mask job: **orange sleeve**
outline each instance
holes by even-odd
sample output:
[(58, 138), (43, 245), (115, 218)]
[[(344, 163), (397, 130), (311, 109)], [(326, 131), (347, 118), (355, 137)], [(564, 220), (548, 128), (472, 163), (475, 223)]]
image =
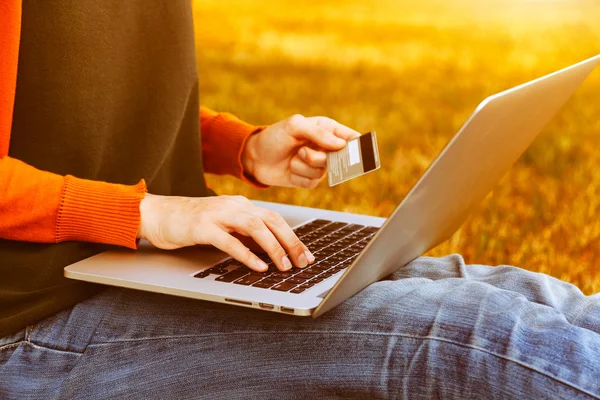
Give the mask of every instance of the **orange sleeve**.
[(21, 0), (15, 0), (8, 1), (4, 0), (0, 0), (0, 157), (4, 156), (8, 154), (9, 139), (10, 135), (17, 76), (17, 69), (20, 39), (21, 19)]
[(221, 175), (228, 174), (243, 180), (257, 187), (265, 188), (266, 186), (261, 184), (253, 178), (244, 173), (241, 159), (243, 150), (247, 140), (253, 134), (259, 132), (266, 127), (251, 125), (228, 113), (218, 113), (205, 107), (201, 106), (200, 111), (203, 159), (205, 172)]
[(12, 240), (49, 243), (65, 241), (84, 241), (118, 245), (131, 248), (137, 248), (136, 239), (140, 221), (139, 205), (146, 191), (144, 180), (131, 186), (80, 179), (69, 175), (63, 176), (39, 170), (18, 160), (3, 156), (0, 160), (0, 238)]

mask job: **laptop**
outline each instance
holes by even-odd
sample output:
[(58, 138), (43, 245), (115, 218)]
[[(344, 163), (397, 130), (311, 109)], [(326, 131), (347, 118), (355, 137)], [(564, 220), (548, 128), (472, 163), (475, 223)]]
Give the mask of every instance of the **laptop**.
[[(108, 251), (66, 267), (64, 273), (67, 278), (217, 302), (298, 316), (310, 316), (316, 318), (354, 295), (370, 284), (384, 278), (447, 239), (459, 228), (469, 213), (488, 193), (525, 150), (551, 118), (600, 62), (599, 55), (592, 58), (485, 99), (432, 163), (388, 219), (384, 218), (257, 201), (257, 205), (279, 212), (316, 257), (315, 263), (304, 269), (294, 268), (287, 272), (278, 271), (271, 261), (268, 272), (260, 273), (253, 271), (212, 247), (193, 247), (170, 251), (159, 250), (143, 240), (137, 251), (123, 250)], [(268, 255), (259, 256), (268, 263)]]

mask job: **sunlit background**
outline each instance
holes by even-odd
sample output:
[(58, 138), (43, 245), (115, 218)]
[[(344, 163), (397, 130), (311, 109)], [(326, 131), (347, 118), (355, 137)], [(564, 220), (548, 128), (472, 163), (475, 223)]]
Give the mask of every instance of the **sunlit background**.
[[(487, 96), (600, 53), (600, 0), (494, 0), (344, 1), (198, 0), (194, 1), (201, 103), (220, 111), (229, 111), (254, 124), (268, 124), (295, 114), (329, 116), (360, 131), (377, 130), (382, 162), (381, 170), (330, 189), (324, 181), (317, 189), (254, 189), (234, 179), (211, 176), (208, 183), (221, 194), (241, 194), (257, 199), (387, 217), (481, 100)], [(469, 263), (510, 264), (546, 273), (577, 284), (587, 294), (600, 291), (600, 71), (596, 71), (562, 110), (496, 188), (450, 240), (432, 251), (431, 256), (460, 252)]]

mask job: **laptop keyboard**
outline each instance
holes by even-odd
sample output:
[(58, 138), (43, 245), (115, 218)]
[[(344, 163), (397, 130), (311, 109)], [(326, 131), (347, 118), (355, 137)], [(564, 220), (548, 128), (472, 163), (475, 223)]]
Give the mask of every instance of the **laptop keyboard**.
[(344, 270), (349, 267), (379, 229), (375, 227), (317, 219), (293, 230), (314, 255), (316, 259), (314, 263), (303, 269), (294, 267), (289, 271), (279, 271), (267, 254), (262, 254), (258, 256), (269, 265), (268, 271), (262, 272), (253, 271), (238, 261), (231, 258), (195, 275), (196, 278), (203, 278), (217, 274), (216, 281), (298, 294)]

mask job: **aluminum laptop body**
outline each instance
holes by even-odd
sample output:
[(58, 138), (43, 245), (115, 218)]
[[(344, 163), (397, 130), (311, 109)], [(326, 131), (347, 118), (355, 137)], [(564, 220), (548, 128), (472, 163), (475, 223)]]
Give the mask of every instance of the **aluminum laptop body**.
[(346, 268), (324, 274), (328, 277), (299, 293), (219, 281), (219, 275), (210, 274), (217, 266), (228, 266), (227, 255), (211, 247), (196, 247), (170, 251), (159, 250), (143, 240), (137, 251), (125, 250), (108, 251), (81, 261), (65, 268), (65, 277), (73, 279), (193, 298), (296, 315), (317, 317), (349, 298), (370, 284), (385, 277), (449, 238), (461, 225), (471, 209), (480, 202), (526, 149), (546, 124), (600, 62), (600, 55), (485, 99), (434, 161), (389, 218), (383, 218), (257, 201), (257, 205), (277, 211), (296, 229), (314, 220), (326, 220), (371, 227), (372, 232), (379, 228), (360, 252), (346, 263)]

